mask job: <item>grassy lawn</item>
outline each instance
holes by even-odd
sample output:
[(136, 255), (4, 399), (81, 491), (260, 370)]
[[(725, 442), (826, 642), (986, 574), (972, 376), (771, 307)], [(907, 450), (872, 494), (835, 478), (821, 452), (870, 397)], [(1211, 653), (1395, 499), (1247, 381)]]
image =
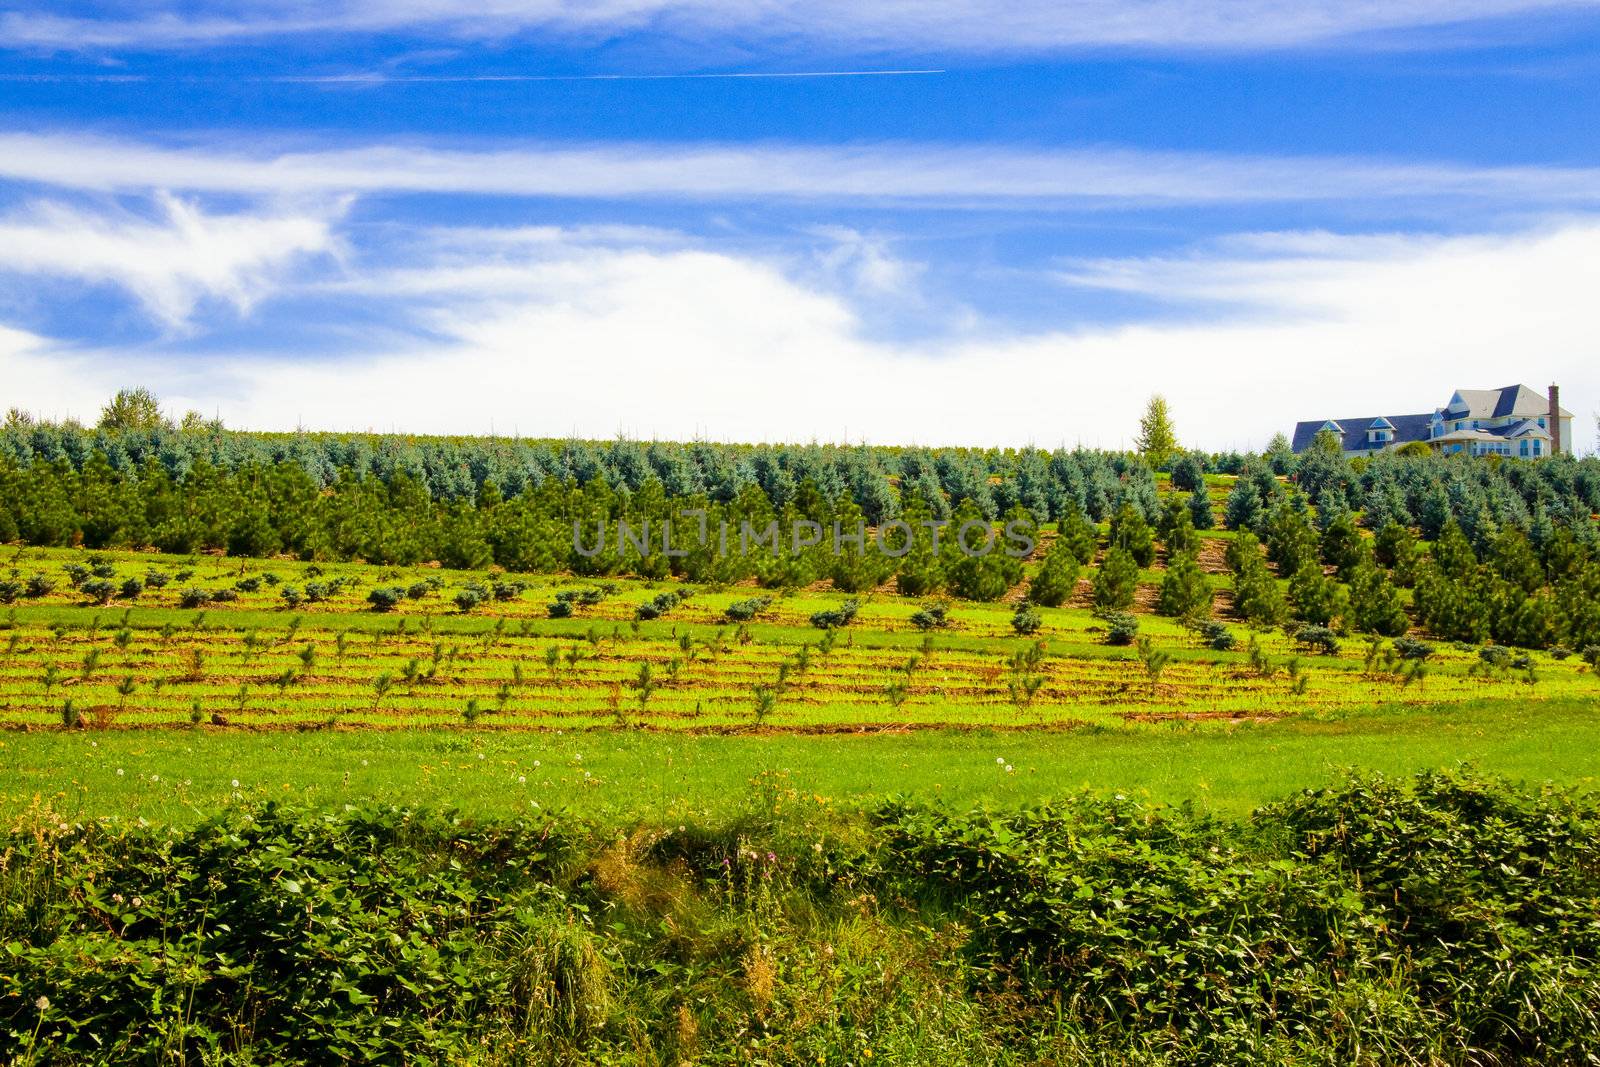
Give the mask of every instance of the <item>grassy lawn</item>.
[(251, 732), (209, 731), (16, 732), (0, 735), (0, 815), (43, 806), (70, 820), (108, 816), (188, 823), (216, 806), (280, 796), (334, 806), (371, 799), (461, 810), (479, 816), (561, 808), (581, 815), (653, 822), (727, 819), (776, 789), (817, 810), (854, 808), (900, 791), (962, 807), (979, 801), (1013, 806), (1084, 788), (1202, 806), (1235, 815), (1287, 791), (1331, 781), (1346, 767), (1400, 773), (1472, 762), (1482, 770), (1529, 781), (1551, 780), (1590, 789), (1600, 782), (1600, 705), (1586, 700), (1486, 700), (1445, 707), (1380, 706), (1225, 728), (1170, 725), (1061, 731), (925, 730), (910, 733), (694, 735), (639, 731), (509, 733), (483, 730)]

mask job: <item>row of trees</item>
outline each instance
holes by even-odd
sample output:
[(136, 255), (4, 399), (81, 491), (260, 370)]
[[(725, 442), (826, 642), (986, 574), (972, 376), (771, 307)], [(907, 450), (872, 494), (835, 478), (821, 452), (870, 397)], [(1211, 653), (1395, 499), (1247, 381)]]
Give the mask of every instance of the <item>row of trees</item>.
[(1591, 522), (1572, 527), (1537, 522), (1531, 535), (1515, 525), (1500, 526), (1492, 540), (1476, 547), (1453, 516), (1446, 516), (1437, 540), (1426, 546), (1410, 528), (1390, 519), (1371, 537), (1363, 535), (1352, 512), (1332, 508), (1312, 513), (1299, 493), (1286, 493), (1250, 528), (1241, 529), (1226, 552), (1234, 580), (1234, 612), (1254, 626), (1277, 626), (1289, 621), (1393, 637), (1406, 633), (1414, 618), (1406, 609), (1404, 589), (1413, 589), (1415, 622), (1439, 638), (1476, 643), (1488, 640), (1526, 648), (1566, 647), (1579, 650), (1600, 643), (1600, 554)]
[(779, 510), (793, 501), (808, 480), (828, 501), (852, 500), (874, 525), (894, 516), (915, 496), (938, 518), (948, 518), (961, 502), (970, 501), (985, 518), (996, 519), (1021, 506), (1040, 522), (1054, 521), (1076, 508), (1103, 522), (1130, 492), (1151, 519), (1155, 512), (1155, 482), (1149, 466), (1136, 456), (1083, 450), (904, 448), (866, 446), (681, 444), (624, 440), (601, 442), (363, 435), (242, 433), (205, 424), (119, 415), (114, 424), (95, 429), (37, 422), (15, 413), (0, 430), (0, 459), (21, 467), (66, 463), (76, 471), (102, 461), (121, 477), (142, 478), (158, 466), (172, 482), (185, 483), (199, 467), (231, 472), (292, 464), (320, 488), (329, 488), (346, 476), (385, 482), (404, 477), (437, 501), (474, 503), (488, 489), (507, 499), (548, 484), (605, 482), (613, 491), (637, 492), (653, 480), (672, 498), (702, 497), (716, 503), (728, 504), (753, 485)]

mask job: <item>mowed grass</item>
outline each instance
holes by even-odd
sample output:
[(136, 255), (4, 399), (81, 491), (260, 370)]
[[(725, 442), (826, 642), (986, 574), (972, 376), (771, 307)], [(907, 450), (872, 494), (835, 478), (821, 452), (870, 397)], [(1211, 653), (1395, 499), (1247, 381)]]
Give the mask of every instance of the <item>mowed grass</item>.
[(479, 817), (557, 810), (595, 818), (655, 824), (726, 819), (779, 801), (826, 819), (901, 793), (958, 807), (981, 803), (1013, 807), (1084, 789), (1200, 806), (1235, 815), (1290, 791), (1332, 782), (1350, 768), (1398, 774), (1467, 764), (1517, 780), (1552, 781), (1589, 790), (1600, 784), (1600, 705), (1590, 700), (1517, 701), (1482, 700), (1445, 707), (1395, 705), (1320, 713), (1272, 722), (1203, 728), (1190, 724), (1053, 731), (943, 730), (818, 736), (777, 733), (737, 736), (646, 731), (520, 732), (469, 730), (254, 732), (195, 730), (8, 733), (0, 736), (0, 815), (13, 819), (29, 811), (68, 821), (105, 817), (189, 823), (221, 807), (274, 797), (327, 806), (380, 801), (458, 810)]

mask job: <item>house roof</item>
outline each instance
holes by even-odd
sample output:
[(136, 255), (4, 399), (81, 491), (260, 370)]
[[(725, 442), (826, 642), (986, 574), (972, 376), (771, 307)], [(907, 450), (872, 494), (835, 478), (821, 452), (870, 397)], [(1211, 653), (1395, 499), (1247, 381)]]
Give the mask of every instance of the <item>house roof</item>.
[[(1546, 393), (1518, 384), (1490, 390), (1455, 390), (1446, 406), (1428, 414), (1303, 421), (1296, 425), (1291, 446), (1296, 453), (1305, 451), (1322, 428), (1331, 426), (1340, 437), (1344, 452), (1372, 452), (1414, 441), (1427, 441), (1429, 423), (1438, 416), (1448, 420), (1518, 418), (1524, 420), (1510, 426), (1478, 431), (1483, 436), (1447, 437), (1432, 440), (1500, 440), (1520, 436), (1551, 436), (1531, 421), (1548, 417), (1549, 405)], [(1390, 429), (1394, 431), (1389, 442), (1368, 443), (1368, 429)], [(1573, 418), (1572, 412), (1561, 408), (1561, 418)], [(1463, 435), (1474, 431), (1462, 430)]]
[[(1373, 451), (1414, 441), (1426, 440), (1428, 427), (1432, 417), (1431, 413), (1418, 414), (1307, 421), (1296, 424), (1291, 447), (1295, 453), (1305, 451), (1322, 428), (1330, 422), (1337, 426), (1345, 452)], [(1367, 441), (1368, 428), (1391, 428), (1394, 432), (1391, 440), (1371, 446)]]
[[(1547, 395), (1525, 385), (1518, 384), (1490, 390), (1457, 390), (1447, 405), (1439, 410), (1452, 419), (1475, 418), (1479, 419), (1502, 418), (1510, 416), (1532, 418), (1548, 416), (1549, 406)], [(1573, 413), (1562, 408), (1561, 417), (1570, 418)]]

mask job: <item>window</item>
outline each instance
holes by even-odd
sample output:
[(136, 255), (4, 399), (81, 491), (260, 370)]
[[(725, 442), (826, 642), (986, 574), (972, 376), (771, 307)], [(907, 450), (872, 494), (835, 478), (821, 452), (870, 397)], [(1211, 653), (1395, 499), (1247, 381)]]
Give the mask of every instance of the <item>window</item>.
[(1529, 443), (1527, 440), (1523, 440), (1520, 444), (1520, 455), (1524, 458), (1528, 457), (1529, 453)]
[(1541, 456), (1542, 446), (1542, 442), (1537, 440), (1533, 441), (1533, 453), (1535, 457)]

